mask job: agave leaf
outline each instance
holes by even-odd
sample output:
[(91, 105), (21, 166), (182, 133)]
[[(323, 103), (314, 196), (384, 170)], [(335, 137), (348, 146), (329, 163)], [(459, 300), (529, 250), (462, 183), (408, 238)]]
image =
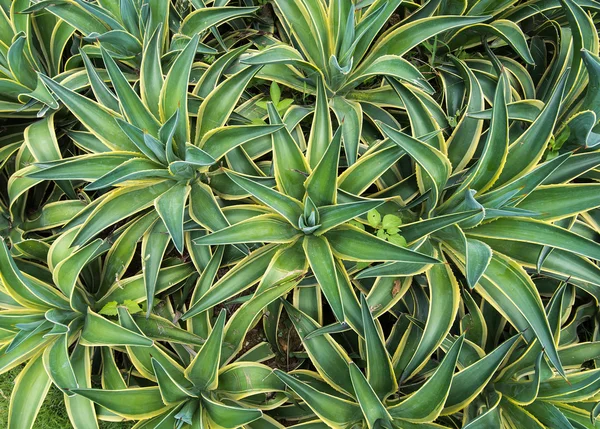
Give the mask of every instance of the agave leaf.
[(348, 369), (348, 363), (350, 359), (345, 351), (327, 334), (306, 338), (307, 335), (319, 328), (319, 325), (312, 319), (284, 300), (283, 303), (299, 335), (312, 362), (319, 373), (331, 386), (343, 393), (349, 393), (353, 392), (352, 384), (349, 378)]
[(483, 390), (503, 361), (511, 352), (520, 338), (519, 334), (504, 342), (478, 361), (460, 371), (454, 375), (452, 384), (443, 410), (442, 415), (452, 414), (457, 410), (461, 409)]
[(344, 260), (361, 261), (391, 261), (410, 262), (430, 264), (440, 263), (437, 259), (431, 257), (385, 241), (350, 225), (343, 225), (329, 231), (324, 235), (329, 243), (334, 254), (338, 257)]
[(473, 289), (487, 268), (492, 257), (492, 249), (486, 244), (478, 240), (472, 239), (466, 239), (466, 247), (465, 264), (467, 284)]
[(184, 373), (187, 379), (193, 383), (194, 387), (202, 391), (208, 391), (216, 389), (218, 385), (218, 374), (224, 331), (226, 312), (224, 308), (219, 314), (212, 331), (204, 344)]
[(511, 218), (503, 218), (468, 230), (466, 235), (477, 237), (483, 237), (495, 239), (520, 241), (555, 247), (584, 256), (594, 259), (599, 259), (600, 255), (600, 249), (596, 243), (559, 226), (539, 221)]
[(343, 172), (338, 179), (338, 184), (339, 188), (351, 194), (360, 195), (370, 186), (386, 171), (400, 159), (406, 153), (400, 146), (390, 146), (382, 144), (376, 148), (381, 149), (368, 153), (360, 157), (357, 162)]
[(215, 159), (219, 159), (229, 151), (251, 140), (266, 136), (276, 132), (284, 127), (281, 125), (246, 125), (244, 126), (230, 126), (218, 128), (210, 131), (205, 135), (200, 143), (200, 147)]
[(317, 207), (334, 204), (336, 203), (337, 190), (335, 185), (337, 176), (339, 157), (341, 145), (342, 127), (340, 127), (334, 135), (331, 142), (308, 178), (304, 184), (308, 195)]
[(152, 205), (157, 198), (168, 190), (174, 183), (170, 181), (160, 181), (147, 186), (121, 188), (112, 192), (109, 197), (103, 199), (101, 203), (97, 205), (83, 224), (73, 242), (73, 245), (82, 245), (86, 243), (105, 228)]
[(225, 217), (214, 196), (212, 191), (208, 185), (200, 182), (194, 182), (191, 186), (189, 201), (189, 207), (190, 217), (203, 226), (212, 231), (217, 231), (229, 226), (229, 223)]
[(426, 273), (430, 288), (430, 302), (429, 311), (423, 334), (417, 347), (411, 359), (403, 370), (401, 377), (402, 380), (406, 380), (415, 374), (427, 361), (427, 357), (431, 355), (440, 345), (449, 332), (458, 309), (460, 299), (459, 288), (458, 284), (450, 268), (447, 264), (435, 264)]
[(297, 379), (291, 375), (277, 369), (273, 372), (305, 401), (305, 402), (318, 417), (330, 427), (342, 427), (361, 418), (361, 410), (358, 404), (322, 392)]
[(228, 177), (236, 184), (245, 190), (257, 199), (283, 216), (293, 225), (297, 224), (298, 220), (303, 213), (303, 209), (301, 204), (298, 200), (273, 190), (253, 180), (238, 174), (232, 172), (226, 171)]
[(376, 42), (369, 54), (362, 62), (361, 70), (369, 64), (376, 58), (388, 54), (401, 56), (420, 43), (442, 32), (469, 25), (478, 23), (489, 19), (485, 16), (475, 17), (437, 16), (438, 17), (423, 18), (401, 26), (386, 34)]
[(257, 216), (196, 239), (195, 245), (217, 245), (243, 243), (263, 242), (268, 243), (288, 243), (293, 241), (300, 237), (301, 232), (280, 216), (272, 214), (264, 214), (266, 215)]
[(71, 297), (80, 273), (88, 262), (95, 256), (97, 256), (97, 252), (103, 244), (103, 240), (97, 239), (86, 246), (78, 250), (70, 256), (59, 263), (54, 269), (52, 274), (55, 283), (65, 296)]
[(116, 363), (112, 350), (108, 347), (102, 347), (102, 387), (106, 389), (113, 390), (125, 389), (127, 386)]
[(51, 381), (45, 370), (43, 363), (42, 355), (39, 355), (31, 360), (19, 374), (15, 381), (15, 386), (12, 393), (8, 413), (8, 427), (16, 429), (28, 429), (33, 428), (38, 413), (49, 389), (51, 385)]
[(495, 384), (497, 390), (502, 393), (505, 397), (509, 398), (514, 402), (520, 405), (527, 405), (533, 402), (538, 394), (541, 378), (541, 368), (543, 356), (543, 352), (540, 352), (536, 361), (534, 375), (531, 380), (523, 381), (509, 381)]
[[(283, 128), (272, 133), (273, 155), (273, 162), (276, 182), (278, 187), (282, 193), (298, 200), (303, 199), (305, 192), (304, 183), (305, 179), (304, 174), (308, 174), (310, 170), (305, 157), (287, 129)], [(271, 124), (278, 125), (283, 123), (282, 119), (273, 104), (269, 103), (267, 107)]]
[(558, 117), (562, 97), (567, 80), (566, 72), (558, 82), (550, 98), (537, 118), (526, 131), (515, 141), (510, 145), (505, 167), (503, 169), (496, 186), (504, 184), (508, 181), (519, 177), (526, 173), (534, 167), (542, 156), (555, 125)]
[[(97, 416), (93, 402), (84, 397), (76, 395), (68, 396), (64, 394), (65, 404), (71, 424), (75, 427), (83, 427), (98, 428), (98, 421)], [(90, 348), (79, 345), (77, 345), (71, 355), (71, 363), (77, 382), (79, 388), (91, 388), (91, 361)], [(71, 395), (75, 392), (70, 391)]]
[(125, 418), (138, 419), (148, 419), (161, 413), (167, 408), (162, 401), (161, 395), (158, 387), (132, 387), (122, 390), (113, 390), (93, 389), (89, 388), (83, 389), (73, 389), (73, 392), (90, 400)]
[[(531, 211), (537, 214), (531, 217), (546, 221), (553, 221), (558, 220), (584, 212), (600, 206), (600, 202), (596, 188), (596, 184), (585, 184), (574, 183), (570, 184), (548, 185), (540, 186), (532, 192), (518, 204), (518, 208)], [(565, 195), (569, 195), (568, 199), (564, 198)]]
[(107, 319), (88, 309), (83, 330), (81, 334), (81, 344), (90, 346), (95, 345), (115, 346), (122, 345), (149, 347), (153, 345), (152, 340), (135, 332), (129, 330)]
[[(245, 335), (249, 330), (256, 319), (256, 315), (260, 313), (267, 305), (284, 295), (294, 288), (300, 280), (293, 279), (288, 281), (283, 281), (276, 283), (271, 287), (260, 293), (255, 294), (252, 298), (241, 306), (228, 321), (225, 331), (221, 360), (227, 362), (237, 354), (242, 348)], [(278, 261), (284, 257), (288, 257), (288, 253), (283, 253), (279, 256)], [(219, 384), (221, 381), (221, 375), (219, 375)], [(223, 387), (219, 385), (219, 391)]]
[(435, 420), (439, 415), (449, 394), (453, 379), (453, 375), (460, 351), (465, 338), (461, 336), (453, 345), (434, 373), (423, 386), (408, 398), (397, 405), (388, 408), (388, 411), (392, 417), (413, 422), (429, 422)]
[[(155, 30), (151, 33), (149, 40), (145, 41), (142, 56), (140, 71), (140, 94), (143, 102), (153, 114), (155, 118), (160, 119), (160, 94), (164, 81), (162, 68), (160, 59), (161, 47), (161, 36), (163, 29), (162, 24), (158, 24)], [(156, 4), (161, 2), (152, 2)], [(157, 19), (153, 15), (152, 18)]]
[(380, 206), (385, 202), (381, 200), (364, 200), (353, 202), (340, 204), (336, 204), (319, 207), (320, 226), (317, 230), (315, 234), (320, 235), (337, 226), (359, 217), (367, 212)]
[(350, 363), (349, 366), (350, 375), (354, 388), (356, 397), (369, 428), (376, 427), (377, 424), (382, 424), (384, 423), (391, 424), (392, 417), (389, 414), (378, 396), (377, 396), (372, 387), (363, 374), (354, 363)]
[(154, 340), (161, 341), (167, 341), (171, 343), (176, 343), (192, 345), (202, 345), (205, 341), (204, 339), (186, 330), (179, 327), (175, 324), (167, 319), (154, 314), (151, 314), (148, 318), (144, 315), (134, 314), (133, 319), (140, 330), (144, 335)]
[(447, 142), (448, 148), (448, 157), (453, 167), (453, 171), (459, 171), (466, 166), (474, 154), (481, 135), (483, 125), (482, 122), (471, 116), (471, 113), (482, 110), (484, 106), (484, 98), (481, 86), (473, 72), (464, 62), (453, 57), (451, 57), (452, 62), (457, 66), (459, 72), (465, 83), (468, 98), (466, 105), (465, 113), (457, 125)]
[(574, 427), (571, 422), (563, 412), (557, 407), (551, 403), (540, 401), (535, 401), (535, 402), (525, 407), (524, 406), (525, 411), (531, 414), (544, 425), (547, 427), (552, 427), (569, 429)]
[(158, 134), (159, 123), (133, 89), (129, 84), (126, 78), (118, 67), (115, 61), (105, 49), (101, 48), (102, 57), (116, 93), (122, 110), (125, 116), (132, 124), (141, 129), (145, 130), (154, 136)]
[[(194, 306), (211, 287), (215, 281), (217, 273), (222, 261), (225, 247), (220, 245), (212, 254), (209, 261), (202, 272), (196, 284), (190, 300), (190, 308)], [(211, 328), (210, 315), (209, 311), (204, 311), (191, 316), (187, 322), (188, 330), (207, 339)]]
[(257, 394), (285, 390), (285, 385), (274, 373), (270, 367), (254, 362), (241, 362), (237, 361), (222, 368), (219, 372), (219, 391), (235, 399), (239, 399)]
[(150, 160), (142, 158), (133, 158), (116, 167), (112, 170), (85, 187), (86, 191), (98, 190), (132, 180), (138, 180), (146, 178), (153, 178), (160, 177), (169, 178), (168, 174), (160, 164)]
[(203, 101), (198, 112), (198, 117), (195, 140), (195, 145), (198, 146), (202, 140), (210, 130), (221, 127), (225, 124), (246, 86), (259, 70), (262, 66), (249, 66), (226, 80), (216, 87)]
[[(307, 8), (307, 2), (303, 1), (292, 4), (283, 0), (276, 0), (276, 4), (279, 11), (281, 11), (281, 16), (286, 24), (291, 30), (296, 38), (303, 52), (311, 62), (315, 64), (321, 70), (327, 70), (327, 60), (326, 56), (329, 51), (325, 49), (326, 47), (324, 39), (328, 37), (325, 33), (327, 28), (322, 20), (321, 25), (315, 21), (316, 16), (310, 14)], [(315, 5), (316, 8), (321, 8), (323, 5)]]
[(116, 113), (89, 99), (69, 89), (40, 74), (42, 80), (89, 131), (107, 146), (115, 150), (121, 150), (137, 152), (137, 148), (131, 142), (127, 136), (114, 120), (119, 117)]
[(208, 416), (213, 424), (218, 423), (218, 425), (226, 429), (234, 429), (245, 425), (262, 417), (262, 411), (255, 409), (242, 408), (223, 404), (212, 400), (208, 396), (203, 394), (202, 397), (202, 402)]
[[(361, 294), (361, 305), (362, 319), (364, 330), (364, 336), (366, 344), (367, 372), (368, 385), (370, 385), (374, 394), (380, 401), (384, 401), (387, 397), (398, 389), (396, 378), (390, 358), (388, 354), (383, 340), (374, 320), (365, 297)], [(353, 376), (351, 368), (351, 374), (354, 383), (355, 375)], [(360, 392), (356, 392), (358, 396)], [(360, 404), (360, 397), (358, 398)]]
[(22, 305), (29, 308), (43, 310), (54, 307), (65, 309), (70, 309), (70, 306), (64, 296), (51, 287), (41, 282), (34, 282), (25, 277), (18, 268), (3, 240), (0, 246), (0, 276), (3, 286), (12, 297)]
[(183, 21), (179, 32), (185, 35), (190, 36), (207, 31), (211, 27), (219, 25), (224, 22), (240, 17), (249, 15), (258, 10), (258, 7), (218, 7), (217, 6), (199, 9), (188, 15)]
[(156, 199), (155, 204), (156, 210), (163, 221), (176, 248), (182, 254), (184, 245), (183, 228), (186, 201), (191, 189), (190, 185), (177, 184), (161, 195)]
[(160, 392), (163, 402), (167, 405), (177, 404), (191, 397), (193, 395), (190, 391), (173, 379), (166, 369), (156, 360), (152, 358), (152, 366), (159, 386)]
[(129, 152), (120, 152), (116, 151), (110, 153), (90, 154), (74, 157), (70, 159), (52, 162), (47, 162), (39, 164), (40, 169), (36, 169), (29, 174), (30, 177), (37, 179), (55, 180), (68, 179), (93, 181), (98, 179), (125, 162), (129, 161), (136, 154)]
[(323, 293), (330, 305), (338, 321), (344, 321), (344, 314), (337, 279), (335, 272), (335, 262), (330, 245), (325, 238), (308, 235), (304, 239), (303, 246), (307, 259)]
[(278, 249), (278, 245), (268, 245), (262, 247), (255, 251), (239, 262), (193, 305), (188, 310), (182, 317), (183, 321), (214, 306), (226, 299), (230, 298), (248, 288), (258, 281), (264, 273), (269, 264), (272, 257)]
[(159, 113), (162, 121), (165, 121), (177, 112), (180, 119), (177, 123), (174, 138), (178, 148), (179, 156), (182, 156), (185, 151), (185, 143), (190, 142), (190, 135), (189, 122), (186, 120), (188, 116), (187, 105), (187, 92), (189, 77), (199, 38), (197, 34), (189, 40), (185, 47), (178, 56), (166, 77), (160, 93)]
[[(377, 124), (387, 136), (396, 144), (406, 151), (425, 171), (432, 181), (431, 186), (432, 192), (430, 198), (433, 204), (436, 202), (450, 175), (451, 169), (450, 163), (443, 153), (433, 147), (426, 144), (416, 139), (412, 138), (389, 126), (383, 123)], [(423, 188), (423, 193), (428, 190)]]
[(496, 393), (496, 400), (490, 404), (487, 410), (464, 426), (467, 429), (483, 429), (489, 427), (496, 427), (501, 425), (500, 414), (500, 404), (501, 396)]
[[(311, 168), (316, 168), (327, 151), (332, 140), (332, 128), (331, 119), (327, 102), (327, 97), (323, 79), (317, 79), (317, 86), (316, 102), (313, 121), (309, 138), (307, 145), (307, 150), (306, 157)], [(339, 142), (338, 149), (339, 151)]]
[[(155, 344), (151, 347), (141, 346), (126, 346), (127, 353), (136, 369), (145, 377), (151, 380), (156, 380), (153, 367), (152, 360), (156, 360), (170, 375), (178, 383), (183, 386), (190, 384), (183, 375), (184, 369), (172, 357)], [(142, 332), (137, 325), (125, 307), (121, 306), (118, 308), (119, 322), (124, 328), (141, 336)]]
[(411, 127), (412, 138), (419, 139), (446, 155), (446, 145), (439, 125), (428, 109), (423, 101), (418, 95), (417, 90), (393, 78), (387, 78), (386, 80), (394, 90), (400, 97), (408, 114)]

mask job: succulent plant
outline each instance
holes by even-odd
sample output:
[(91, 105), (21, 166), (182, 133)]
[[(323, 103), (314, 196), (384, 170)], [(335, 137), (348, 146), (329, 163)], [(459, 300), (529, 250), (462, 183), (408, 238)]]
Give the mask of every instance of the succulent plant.
[(0, 373), (23, 365), (10, 397), (9, 429), (32, 429), (51, 385), (63, 392), (66, 410), (73, 428), (98, 429), (102, 421), (135, 423), (135, 429), (234, 428), (585, 428), (600, 427), (599, 319), (600, 261), (599, 168), (600, 63), (597, 24), (600, 4), (594, 0), (469, 1), (331, 0), (0, 0)]

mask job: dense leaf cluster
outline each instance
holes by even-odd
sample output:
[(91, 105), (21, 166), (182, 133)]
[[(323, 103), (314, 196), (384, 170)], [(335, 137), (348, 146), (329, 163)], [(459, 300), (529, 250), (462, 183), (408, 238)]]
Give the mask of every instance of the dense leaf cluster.
[(0, 0), (0, 373), (24, 364), (11, 395), (9, 429), (31, 429), (51, 384), (60, 389), (73, 428), (95, 429), (100, 421), (136, 421), (135, 429), (210, 428), (282, 429), (361, 428), (597, 428), (600, 411), (600, 266), (600, 60), (597, 28), (600, 5), (596, 0), (61, 0)]

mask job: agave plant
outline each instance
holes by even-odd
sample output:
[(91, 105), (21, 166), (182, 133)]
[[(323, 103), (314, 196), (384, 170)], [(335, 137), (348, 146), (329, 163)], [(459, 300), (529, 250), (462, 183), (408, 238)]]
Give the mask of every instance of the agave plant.
[(11, 394), (7, 427), (17, 429), (45, 426), (36, 417), (51, 386), (60, 390), (73, 428), (102, 428), (103, 421), (143, 428), (485, 428), (599, 428), (599, 328), (597, 315), (600, 281), (598, 138), (600, 59), (597, 27), (599, 4), (593, 0), (465, 1), (213, 0), (0, 0), (0, 374), (23, 365)]

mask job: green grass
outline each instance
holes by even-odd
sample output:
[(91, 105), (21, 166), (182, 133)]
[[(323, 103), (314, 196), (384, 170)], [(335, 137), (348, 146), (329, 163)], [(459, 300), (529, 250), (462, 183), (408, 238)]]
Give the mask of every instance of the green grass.
[[(66, 429), (72, 427), (67, 414), (63, 399), (63, 394), (55, 386), (51, 386), (47, 396), (40, 410), (34, 426), (37, 429)], [(0, 375), (0, 428), (8, 428), (8, 423), (9, 398), (14, 385), (14, 381), (23, 367), (17, 367), (12, 370)], [(133, 426), (132, 422), (117, 423), (111, 422), (99, 422), (100, 429), (127, 429)]]

